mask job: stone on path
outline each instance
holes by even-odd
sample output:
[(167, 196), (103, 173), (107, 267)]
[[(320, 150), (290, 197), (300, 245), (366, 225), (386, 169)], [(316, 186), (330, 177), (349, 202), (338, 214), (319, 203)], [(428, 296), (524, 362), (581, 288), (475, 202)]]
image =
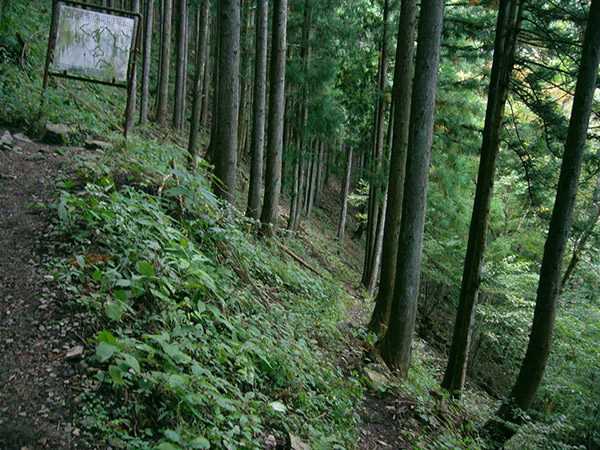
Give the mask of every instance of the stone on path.
[(65, 124), (56, 124), (48, 122), (45, 127), (44, 142), (51, 144), (58, 144), (62, 145), (67, 143), (70, 137), (73, 135), (74, 131), (71, 127)]
[(74, 360), (81, 359), (83, 356), (83, 346), (79, 345), (69, 349), (66, 354), (65, 357), (66, 360)]
[(86, 139), (85, 144), (85, 148), (91, 150), (96, 150), (109, 151), (113, 149), (113, 145), (110, 143), (105, 141), (99, 140), (90, 139)]
[(9, 131), (4, 131), (0, 136), (0, 146), (2, 150), (7, 150), (11, 148), (14, 142), (14, 140), (12, 136)]
[(297, 437), (289, 433), (286, 445), (287, 450), (311, 450), (311, 447), (307, 444), (303, 442)]

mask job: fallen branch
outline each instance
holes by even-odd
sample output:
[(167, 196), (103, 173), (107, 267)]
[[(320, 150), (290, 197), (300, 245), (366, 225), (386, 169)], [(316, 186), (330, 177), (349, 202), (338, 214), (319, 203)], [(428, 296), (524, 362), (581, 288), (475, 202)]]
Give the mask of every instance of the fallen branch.
[(277, 240), (275, 240), (276, 244), (284, 251), (287, 253), (294, 259), (302, 265), (310, 270), (316, 274), (320, 276), (322, 276), (322, 274), (316, 269), (291, 250), (283, 245), (282, 243)]

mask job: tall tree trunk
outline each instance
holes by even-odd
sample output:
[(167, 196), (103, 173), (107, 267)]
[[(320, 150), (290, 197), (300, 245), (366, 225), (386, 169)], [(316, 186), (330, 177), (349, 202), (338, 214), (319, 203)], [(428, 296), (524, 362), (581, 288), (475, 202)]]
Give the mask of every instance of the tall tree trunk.
[(464, 386), (471, 335), (472, 324), (477, 303), (487, 237), (488, 221), (495, 177), (496, 166), (505, 107), (518, 37), (522, 14), (523, 2), (519, 0), (501, 0), (498, 14), (495, 43), (485, 123), (483, 133), (479, 170), (464, 267), (459, 302), (447, 367), (441, 386), (454, 394), (460, 394)]
[(208, 122), (209, 114), (210, 98), (211, 76), (212, 71), (211, 68), (211, 60), (210, 56), (211, 50), (210, 18), (208, 22), (209, 31), (207, 35), (207, 44), (204, 57), (206, 62), (204, 70), (202, 88), (202, 102), (200, 118), (200, 122), (203, 126), (207, 126)]
[(364, 286), (367, 287), (371, 278), (371, 270), (374, 265), (373, 260), (377, 258), (374, 251), (377, 233), (377, 226), (381, 211), (382, 191), (380, 183), (382, 166), (382, 159), (385, 136), (386, 96), (388, 70), (389, 0), (384, 0), (383, 11), (383, 25), (381, 45), (381, 55), (379, 67), (377, 91), (377, 102), (374, 125), (372, 154), (370, 163), (371, 167), (371, 177), (369, 187), (369, 196), (367, 222), (367, 237), (362, 281)]
[(149, 94), (150, 71), (152, 40), (152, 31), (154, 7), (154, 0), (147, 0), (144, 33), (144, 46), (143, 44), (144, 57), (142, 69), (142, 80), (140, 106), (140, 125), (147, 125), (148, 114)]
[(267, 157), (265, 177), (265, 187), (264, 202), (261, 214), (262, 232), (267, 235), (273, 233), (277, 225), (281, 184), (281, 173), (284, 117), (285, 107), (285, 99), (284, 95), (285, 89), (286, 40), (287, 24), (287, 0), (275, 0), (273, 7), (273, 18), (270, 81), (269, 108), (269, 117), (267, 137)]
[(196, 63), (194, 79), (194, 86), (190, 132), (188, 147), (189, 158), (191, 164), (195, 161), (198, 150), (198, 143), (201, 112), (203, 101), (202, 97), (206, 63), (209, 25), (210, 18), (209, 15), (210, 0), (202, 0), (200, 7), (199, 34), (197, 39), (196, 54)]
[[(337, 239), (342, 245), (344, 241), (347, 216), (348, 195), (349, 196), (351, 176), (352, 164), (352, 145), (348, 144), (346, 158), (346, 168), (344, 178), (344, 182), (342, 188), (342, 207), (340, 215), (340, 222), (337, 237)], [(343, 151), (344, 143), (343, 145), (343, 141), (340, 145), (340, 150)]]
[(552, 341), (561, 280), (562, 263), (572, 219), (588, 128), (600, 61), (600, 0), (592, 0), (584, 39), (581, 59), (570, 120), (554, 206), (545, 245), (541, 268), (533, 322), (527, 350), (517, 379), (507, 402), (502, 405), (496, 414), (498, 419), (492, 418), (484, 427), (497, 445), (492, 448), (500, 448), (514, 433), (514, 427), (505, 426), (506, 421), (518, 424), (522, 421), (521, 411), (527, 411), (532, 405), (544, 373)]
[(581, 259), (581, 254), (584, 250), (587, 244), (588, 239), (596, 226), (600, 217), (600, 177), (596, 181), (596, 186), (594, 194), (593, 207), (589, 217), (589, 220), (584, 230), (574, 246), (572, 256), (562, 277), (559, 292), (559, 296), (562, 294), (567, 285), (574, 270)]
[[(131, 86), (130, 90), (131, 94), (131, 111), (128, 111), (128, 115), (125, 124), (126, 134), (129, 134), (132, 130), (134, 125), (135, 119), (135, 114), (137, 91), (137, 69), (135, 66), (134, 69), (131, 80)], [(131, 9), (132, 13), (140, 13), (140, 0), (132, 0)], [(142, 27), (142, 23), (138, 21), (138, 27)]]
[(387, 188), (383, 195), (384, 197), (384, 202), (381, 207), (378, 217), (375, 240), (373, 250), (373, 254), (371, 262), (371, 266), (369, 269), (369, 278), (366, 287), (368, 294), (372, 296), (375, 293), (381, 260), (383, 243), (384, 225), (386, 216), (387, 200)]
[(257, 0), (255, 53), (253, 115), (253, 120), (251, 140), (251, 166), (247, 210), (245, 215), (258, 221), (260, 212), (260, 203), (263, 180), (264, 129), (265, 123), (267, 48), (268, 10), (268, 0)]
[(251, 92), (250, 84), (252, 79), (251, 75), (252, 59), (251, 51), (252, 45), (252, 36), (250, 32), (254, 10), (248, 1), (244, 7), (245, 23), (244, 28), (242, 33), (244, 45), (241, 58), (241, 75), (240, 105), (239, 116), (238, 145), (238, 156), (241, 157), (245, 154), (246, 150), (247, 121), (249, 100)]
[(213, 144), (213, 140), (212, 136), (216, 135), (218, 124), (219, 110), (221, 102), (219, 98), (220, 89), (219, 88), (219, 73), (221, 45), (221, 39), (220, 20), (222, 8), (222, 2), (217, 2), (216, 7), (216, 13), (214, 23), (214, 51), (212, 73), (212, 88), (213, 92), (212, 103), (211, 129), (210, 134), (211, 138), (207, 154), (207, 160), (212, 163), (216, 150)]
[(394, 130), (392, 140), (386, 214), (384, 230), (381, 273), (376, 305), (369, 324), (369, 329), (379, 335), (383, 334), (388, 325), (394, 288), (394, 282), (396, 274), (396, 264), (404, 188), (406, 158), (408, 142), (413, 65), (415, 27), (417, 4), (416, 0), (404, 0), (401, 5), (393, 89), (394, 118), (393, 123)]
[(176, 132), (181, 132), (183, 128), (185, 113), (185, 103), (184, 92), (185, 78), (184, 73), (186, 69), (185, 64), (185, 55), (187, 35), (187, 0), (179, 0), (177, 11), (178, 15), (176, 37), (176, 53), (175, 76), (175, 89), (174, 102), (173, 125)]
[(418, 34), (418, 43), (412, 96), (406, 171), (405, 192), (403, 200), (401, 229), (399, 240), (403, 243), (398, 252), (395, 286), (389, 326), (380, 346), (381, 355), (390, 368), (398, 369), (403, 378), (407, 375), (410, 363), (411, 346), (414, 333), (422, 255), (424, 224), (435, 111), (435, 101), (438, 72), (444, 5), (444, 0), (423, 0), (421, 10)]
[(163, 32), (161, 38), (161, 46), (160, 75), (158, 91), (157, 110), (157, 121), (160, 127), (166, 126), (168, 110), (169, 71), (170, 57), (171, 27), (172, 5), (172, 0), (164, 0), (164, 8), (162, 20), (163, 27)]
[(239, 96), (240, 32), (240, 0), (224, 0), (219, 2), (220, 9), (218, 18), (220, 35), (219, 44), (218, 72), (219, 76), (217, 97), (219, 104), (216, 117), (212, 120), (216, 122), (215, 132), (211, 139), (210, 146), (213, 150), (214, 171), (213, 190), (221, 198), (235, 206), (237, 157), (237, 143)]

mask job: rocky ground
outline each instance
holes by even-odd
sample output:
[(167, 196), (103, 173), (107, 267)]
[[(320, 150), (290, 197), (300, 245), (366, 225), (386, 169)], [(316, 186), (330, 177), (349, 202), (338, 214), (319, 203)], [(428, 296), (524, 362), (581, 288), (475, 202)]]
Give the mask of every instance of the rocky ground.
[(76, 422), (77, 403), (87, 377), (87, 368), (83, 358), (88, 346), (83, 336), (81, 316), (75, 311), (69, 310), (64, 293), (60, 292), (46, 266), (46, 252), (53, 223), (53, 210), (43, 206), (53, 203), (53, 182), (61, 176), (65, 159), (48, 146), (32, 142), (24, 135), (0, 129), (0, 385), (0, 449), (7, 450), (62, 449), (87, 448), (81, 438), (80, 423)]

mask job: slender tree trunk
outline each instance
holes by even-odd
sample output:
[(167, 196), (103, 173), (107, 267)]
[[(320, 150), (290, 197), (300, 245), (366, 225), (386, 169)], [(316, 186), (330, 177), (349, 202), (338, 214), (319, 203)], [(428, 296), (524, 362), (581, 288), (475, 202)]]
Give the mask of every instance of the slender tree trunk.
[(384, 230), (381, 273), (376, 305), (368, 329), (382, 336), (388, 325), (394, 288), (394, 282), (396, 274), (396, 264), (404, 188), (406, 158), (408, 142), (413, 65), (415, 27), (417, 4), (416, 0), (404, 0), (401, 5), (393, 89), (393, 97), (394, 131), (392, 140), (386, 214)]
[(483, 133), (479, 171), (472, 215), (458, 308), (448, 363), (441, 386), (454, 394), (460, 394), (464, 386), (471, 335), (471, 331), (478, 295), (487, 237), (488, 221), (495, 177), (496, 166), (505, 107), (522, 14), (523, 2), (518, 0), (501, 0), (497, 23), (495, 45), (486, 116)]
[(209, 24), (210, 19), (209, 14), (210, 0), (202, 0), (200, 7), (199, 34), (197, 38), (196, 57), (196, 63), (194, 79), (194, 87), (192, 109), (192, 114), (188, 147), (189, 158), (191, 164), (195, 161), (197, 154), (201, 111), (203, 102), (202, 98), (207, 52)]
[(146, 126), (148, 117), (150, 70), (152, 41), (152, 31), (154, 7), (154, 0), (147, 0), (144, 33), (144, 57), (142, 71), (142, 80), (140, 106), (140, 124)]
[[(137, 68), (135, 68), (132, 76), (131, 97), (131, 109), (128, 113), (125, 124), (126, 134), (129, 134), (132, 130), (134, 125), (135, 119), (135, 114), (137, 91)], [(132, 0), (131, 11), (134, 13), (140, 13), (140, 0)], [(138, 24), (138, 27), (142, 27), (141, 20)]]
[(403, 378), (407, 375), (410, 363), (411, 346), (414, 333), (419, 287), (425, 214), (435, 110), (435, 101), (438, 72), (444, 5), (444, 0), (422, 0), (419, 28), (415, 75), (412, 98), (406, 171), (405, 192), (403, 200), (400, 240), (403, 244), (398, 250), (397, 271), (389, 327), (380, 345), (381, 355), (390, 368), (398, 369)]
[(202, 102), (200, 118), (200, 122), (203, 126), (207, 126), (208, 122), (210, 101), (210, 97), (211, 75), (212, 72), (211, 67), (211, 60), (210, 55), (211, 51), (210, 18), (208, 22), (209, 31), (207, 35), (207, 44), (204, 57), (206, 62), (204, 70), (202, 88)]
[(572, 255), (568, 265), (562, 277), (559, 292), (559, 296), (562, 294), (567, 285), (574, 270), (581, 259), (581, 254), (584, 250), (587, 244), (587, 242), (591, 234), (594, 230), (600, 218), (600, 178), (598, 178), (596, 182), (596, 186), (594, 194), (593, 208), (590, 214), (590, 217), (586, 227), (577, 241), (574, 247)]
[[(340, 222), (337, 237), (337, 239), (342, 245), (344, 241), (347, 216), (348, 195), (349, 196), (351, 176), (352, 164), (352, 145), (348, 144), (346, 158), (346, 168), (344, 178), (344, 182), (342, 188), (342, 207), (340, 215)], [(340, 145), (340, 150), (343, 151), (344, 143), (343, 145), (343, 141)]]
[(185, 69), (185, 51), (186, 47), (185, 43), (187, 39), (187, 0), (179, 0), (177, 10), (178, 15), (176, 37), (176, 54), (175, 77), (175, 91), (173, 121), (173, 125), (176, 132), (181, 132), (183, 128), (185, 110), (184, 87), (185, 79), (184, 75)]
[(374, 293), (376, 288), (382, 253), (383, 242), (384, 226), (386, 216), (387, 200), (387, 188), (384, 194), (384, 202), (381, 207), (378, 217), (374, 247), (373, 248), (373, 256), (371, 262), (371, 266), (369, 270), (369, 278), (366, 286), (368, 294), (372, 296)]
[(240, 124), (238, 132), (238, 156), (241, 157), (245, 154), (246, 150), (247, 121), (249, 100), (252, 89), (250, 87), (252, 79), (251, 75), (252, 59), (251, 51), (252, 45), (252, 36), (250, 32), (253, 15), (254, 11), (249, 2), (244, 7), (245, 26), (242, 33), (244, 45), (241, 62), (242, 66), (241, 71), (242, 74), (241, 79), (239, 122)]
[(172, 0), (164, 0), (164, 8), (162, 20), (164, 29), (161, 38), (161, 44), (162, 48), (160, 66), (160, 76), (158, 92), (157, 111), (157, 121), (160, 127), (165, 127), (166, 125), (168, 110), (169, 71), (170, 57), (171, 26), (172, 6)]
[(216, 149), (214, 148), (212, 136), (216, 135), (218, 124), (219, 111), (221, 103), (219, 96), (220, 91), (219, 86), (219, 73), (221, 46), (221, 40), (220, 19), (222, 12), (222, 2), (217, 2), (216, 7), (216, 14), (214, 22), (215, 31), (214, 32), (214, 52), (212, 72), (212, 91), (213, 89), (212, 104), (211, 131), (210, 130), (211, 140), (208, 148), (207, 157), (208, 161), (212, 162), (216, 153)]
[(284, 117), (285, 107), (285, 74), (286, 52), (287, 10), (287, 0), (275, 0), (273, 7), (273, 16), (270, 82), (268, 131), (264, 202), (261, 214), (262, 230), (263, 234), (269, 235), (274, 232), (278, 221), (279, 200), (281, 187), (281, 173)]
[(264, 129), (265, 123), (267, 48), (268, 8), (268, 0), (257, 0), (256, 26), (254, 92), (253, 109), (253, 122), (251, 140), (251, 165), (248, 200), (246, 215), (258, 221), (260, 212), (260, 203), (263, 180)]
[(378, 96), (374, 122), (373, 145), (371, 161), (371, 176), (369, 188), (369, 196), (367, 222), (367, 238), (362, 281), (364, 286), (367, 287), (371, 278), (371, 270), (374, 265), (372, 260), (377, 259), (374, 251), (377, 233), (377, 225), (379, 221), (379, 215), (382, 211), (381, 206), (382, 189), (380, 183), (382, 166), (382, 159), (385, 136), (386, 96), (388, 70), (389, 0), (384, 0), (383, 11), (383, 27), (381, 45), (381, 55), (379, 67), (377, 91)]
[(572, 219), (588, 128), (600, 61), (600, 0), (592, 0), (584, 40), (582, 54), (577, 81), (555, 202), (544, 249), (533, 322), (527, 350), (517, 379), (507, 402), (502, 405), (496, 414), (498, 419), (494, 418), (489, 421), (484, 428), (496, 444), (493, 448), (500, 448), (514, 433), (514, 427), (506, 426), (505, 421), (520, 424), (523, 416), (520, 412), (530, 410), (544, 373), (552, 342), (557, 304), (560, 288), (562, 263)]
[(213, 152), (214, 170), (213, 190), (220, 197), (234, 206), (236, 193), (237, 145), (239, 94), (240, 34), (240, 5), (239, 0), (224, 0), (219, 2), (220, 9), (218, 18), (220, 30), (218, 68), (219, 77), (217, 98), (219, 103), (217, 110), (215, 133), (211, 138), (210, 146)]

